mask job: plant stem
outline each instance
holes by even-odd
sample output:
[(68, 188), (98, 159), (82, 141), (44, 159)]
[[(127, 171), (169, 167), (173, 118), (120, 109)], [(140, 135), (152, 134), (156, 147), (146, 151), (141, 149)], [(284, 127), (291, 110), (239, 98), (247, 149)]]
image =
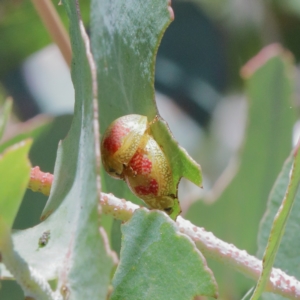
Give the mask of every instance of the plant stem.
[(38, 166), (37, 166), (31, 169), (30, 180), (28, 184), (28, 188), (35, 192), (40, 192), (49, 197), (54, 175), (48, 173), (42, 172)]
[(44, 24), (51, 36), (54, 41), (58, 46), (68, 66), (72, 65), (71, 64), (72, 54), (70, 42), (67, 32), (55, 8), (50, 0), (32, 0), (33, 3), (38, 13)]
[[(253, 256), (249, 255), (245, 250), (241, 250), (232, 245), (220, 240), (211, 233), (202, 228), (193, 225), (190, 221), (186, 220), (179, 216), (176, 222), (176, 226), (180, 232), (190, 237), (205, 257), (209, 257), (226, 264), (230, 266), (239, 272), (257, 281), (258, 280), (262, 270), (262, 261)], [(300, 299), (300, 282), (294, 277), (288, 275), (279, 269), (273, 268), (269, 279), (265, 291), (275, 293), (291, 299)], [(116, 219), (123, 221), (128, 221), (132, 216), (135, 210), (141, 207), (123, 199), (120, 199), (111, 194), (101, 193), (100, 203), (103, 213), (113, 216)], [(38, 170), (42, 174), (46, 174), (39, 170)], [(32, 173), (34, 172), (35, 168), (33, 168)]]

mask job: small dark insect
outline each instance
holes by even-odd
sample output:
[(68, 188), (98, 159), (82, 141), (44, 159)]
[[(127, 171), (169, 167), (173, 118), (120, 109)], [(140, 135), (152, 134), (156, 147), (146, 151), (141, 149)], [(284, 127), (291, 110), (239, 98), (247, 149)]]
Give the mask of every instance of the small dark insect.
[(66, 285), (62, 285), (61, 289), (60, 287), (60, 292), (64, 299), (68, 299), (70, 293), (68, 287)]
[(50, 230), (46, 231), (45, 231), (39, 239), (39, 246), (42, 247), (46, 246), (50, 238)]

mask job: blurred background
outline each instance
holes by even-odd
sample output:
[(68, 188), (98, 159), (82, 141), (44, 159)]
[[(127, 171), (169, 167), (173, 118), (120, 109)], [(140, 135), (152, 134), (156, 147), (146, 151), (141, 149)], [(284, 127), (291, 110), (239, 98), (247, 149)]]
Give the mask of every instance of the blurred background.
[[(172, 5), (176, 18), (165, 33), (157, 56), (155, 84), (157, 92), (157, 102), (160, 114), (166, 119), (176, 139), (201, 166), (204, 176), (204, 190), (199, 188), (182, 179), (179, 191), (184, 213), (188, 213), (191, 204), (207, 195), (238, 151), (242, 142), (246, 125), (247, 104), (243, 89), (243, 82), (239, 74), (241, 67), (265, 46), (277, 41), (294, 54), (296, 66), (300, 58), (300, 4), (298, 0), (273, 1), (243, 0), (199, 0), (187, 1), (173, 0)], [(74, 92), (70, 77), (69, 69), (56, 45), (55, 46), (30, 0), (0, 0), (0, 107), (8, 95), (14, 98), (14, 111), (6, 133), (6, 140), (17, 132), (33, 130), (35, 124), (44, 124), (44, 132), (38, 135), (30, 154), (32, 165), (39, 165), (43, 171), (53, 172), (57, 143), (66, 136), (71, 123), (74, 101)], [(28, 191), (14, 225), (16, 229), (28, 228), (38, 223), (40, 214), (47, 199), (42, 195)], [(0, 299), (22, 299), (23, 292), (13, 282), (1, 282)], [(240, 299), (253, 282), (240, 283), (239, 288), (227, 286), (221, 294), (223, 299)], [(89, 1), (80, 1), (84, 24), (89, 28)], [(66, 18), (63, 7), (58, 5), (57, 1), (52, 1), (67, 28)], [(49, 118), (34, 118), (41, 113), (51, 117), (51, 123)], [(267, 198), (261, 202), (262, 212), (265, 207)], [(198, 224), (205, 227), (205, 220), (199, 220)], [(297, 90), (295, 90), (295, 104), (297, 108)], [(298, 66), (295, 77), (298, 82)], [(19, 122), (24, 122), (20, 127)]]

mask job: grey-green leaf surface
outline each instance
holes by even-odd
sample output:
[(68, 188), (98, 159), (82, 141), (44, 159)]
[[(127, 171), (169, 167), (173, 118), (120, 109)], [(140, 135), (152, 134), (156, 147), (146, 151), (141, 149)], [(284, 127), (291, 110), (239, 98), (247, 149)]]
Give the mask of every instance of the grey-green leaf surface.
[[(158, 113), (155, 101), (154, 78), (154, 69), (157, 49), (164, 32), (173, 18), (173, 13), (168, 0), (152, 0), (148, 1), (130, 0), (92, 0), (91, 23), (91, 32), (92, 48), (97, 66), (99, 97), (99, 114), (100, 126), (102, 135), (112, 121), (121, 116), (129, 114), (138, 114), (147, 116), (150, 123)], [(181, 149), (173, 138), (164, 122), (157, 122), (151, 128), (152, 134), (163, 149), (170, 162), (175, 182), (174, 187), (175, 195), (179, 178), (185, 177), (201, 187), (202, 179), (200, 166), (188, 156), (186, 152)], [(113, 192), (117, 196), (136, 201), (123, 182), (117, 181), (105, 175), (102, 178), (105, 191)], [(183, 162), (178, 164), (178, 160)]]
[(0, 141), (1, 141), (4, 131), (10, 115), (12, 107), (12, 99), (8, 98), (5, 102), (3, 108), (2, 107), (2, 112), (0, 116)]
[(300, 153), (299, 149), (300, 143), (296, 147), (294, 154), (294, 160), (286, 193), (283, 199), (282, 203), (277, 212), (272, 225), (271, 232), (269, 237), (268, 242), (263, 258), (263, 269), (253, 295), (251, 299), (259, 299), (264, 290), (270, 275), (274, 262), (275, 258), (283, 236), (289, 216), (293, 206), (295, 198), (300, 182)]
[(5, 223), (8, 228), (11, 228), (17, 213), (23, 197), (27, 187), (30, 176), (30, 163), (28, 159), (28, 154), (32, 141), (30, 140), (26, 140), (7, 149), (0, 157), (0, 217)]
[(113, 282), (114, 289), (110, 300), (123, 299), (164, 300), (169, 299), (175, 300), (192, 299), (197, 295), (203, 295), (213, 297), (217, 297), (217, 287), (212, 272), (209, 270), (203, 257), (189, 238), (178, 232), (173, 221), (172, 221), (162, 213), (157, 211), (148, 212), (142, 209), (136, 211), (131, 219), (121, 227), (123, 235), (121, 253), (121, 260), (114, 277)]
[[(22, 231), (17, 232), (13, 235), (15, 247), (22, 257), (34, 268), (47, 279), (58, 279), (57, 285), (63, 292), (68, 294), (70, 299), (106, 299), (113, 263), (109, 251), (109, 247), (106, 243), (103, 231), (99, 232), (100, 221), (98, 211), (97, 168), (96, 147), (99, 147), (99, 142), (95, 140), (94, 115), (94, 109), (93, 100), (94, 96), (92, 72), (87, 58), (86, 49), (83, 37), (84, 33), (80, 21), (75, 1), (63, 1), (70, 23), (70, 31), (73, 54), (72, 69), (72, 78), (75, 90), (75, 111), (72, 125), (67, 137), (59, 146), (55, 168), (55, 181), (43, 216), (45, 220), (35, 227)], [(38, 240), (47, 233), (49, 237), (47, 244), (42, 248)], [(3, 276), (10, 276), (4, 269)]]
[[(286, 229), (276, 256), (274, 267), (284, 270), (286, 273), (299, 279), (300, 277), (299, 255), (300, 243), (300, 225), (299, 221), (300, 199), (300, 192), (298, 191), (296, 195), (295, 202), (286, 225)], [(290, 178), (290, 174), (294, 159), (291, 154), (285, 163), (281, 172), (272, 190), (268, 203), (266, 213), (261, 223), (258, 239), (258, 256), (262, 257), (265, 249), (275, 216), (285, 196), (285, 193), (289, 184)], [(273, 300), (286, 299), (281, 296), (269, 293), (263, 293), (263, 299)]]
[[(293, 125), (295, 120), (295, 112), (292, 106), (293, 84), (293, 64), (290, 54), (285, 52), (279, 45), (271, 45), (263, 50), (246, 65), (244, 72), (246, 83), (246, 91), (249, 105), (248, 112), (248, 126), (246, 130), (245, 139), (239, 158), (240, 165), (237, 174), (218, 199), (211, 205), (199, 201), (190, 207), (187, 216), (192, 222), (211, 231), (218, 237), (237, 246), (238, 248), (247, 250), (251, 254), (256, 253), (256, 242), (259, 222), (262, 217), (269, 194), (284, 161), (291, 151)], [(253, 282), (248, 281), (238, 274), (216, 263), (214, 272), (222, 290), (227, 295), (243, 293)]]

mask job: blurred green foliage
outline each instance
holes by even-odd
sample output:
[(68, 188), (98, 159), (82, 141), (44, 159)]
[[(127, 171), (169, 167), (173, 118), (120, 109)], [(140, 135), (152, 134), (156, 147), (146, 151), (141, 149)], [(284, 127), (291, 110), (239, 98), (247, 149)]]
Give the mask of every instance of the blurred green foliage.
[[(255, 254), (256, 248), (256, 241), (258, 225), (265, 208), (268, 195), (285, 159), (291, 148), (291, 134), (295, 114), (293, 110), (286, 111), (293, 96), (294, 87), (290, 86), (290, 69), (286, 75), (286, 60), (277, 58), (262, 70), (263, 74), (257, 74), (253, 81), (247, 83), (248, 95), (252, 102), (249, 114), (249, 126), (242, 156), (241, 168), (231, 186), (211, 208), (200, 202), (193, 205), (187, 215), (192, 221), (211, 230), (219, 237)], [(236, 1), (229, 0), (221, 1), (193, 0), (197, 8), (202, 10), (213, 24), (222, 32), (223, 42), (218, 45), (224, 52), (229, 75), (225, 90), (230, 92), (240, 90), (243, 86), (239, 72), (240, 68), (264, 46), (272, 42), (280, 42), (292, 52), (297, 63), (300, 59), (300, 5), (298, 0), (259, 2), (241, 1), (239, 6), (235, 5)], [(51, 42), (49, 35), (43, 26), (30, 1), (11, 1), (5, 0), (0, 2), (0, 81), (22, 63), (24, 59)], [(56, 117), (48, 130), (36, 138), (30, 153), (30, 159), (33, 165), (39, 165), (43, 171), (53, 172), (58, 141), (66, 136), (71, 122), (72, 116)], [(234, 273), (209, 260), (209, 266), (215, 271), (219, 284), (223, 285), (221, 296), (226, 299), (240, 299), (242, 295), (253, 282), (249, 281)], [(37, 225), (46, 200), (45, 196), (27, 191), (13, 228), (22, 229)], [(18, 288), (11, 288), (12, 282), (4, 282), (0, 294), (0, 298), (6, 300), (20, 299), (22, 293), (13, 296), (11, 290), (17, 293)], [(81, 10), (85, 24), (89, 27), (89, 1), (81, 1)], [(267, 230), (260, 234), (259, 254), (261, 257), (273, 214), (268, 221)], [(63, 8), (53, 2), (67, 27), (67, 18)], [(284, 261), (288, 256), (282, 247), (278, 253)], [(283, 267), (293, 273), (289, 262)], [(114, 241), (119, 250), (119, 238)], [(108, 117), (102, 129), (110, 122)], [(124, 184), (120, 182), (121, 189), (124, 189)], [(290, 242), (290, 237), (286, 237), (286, 242)], [(107, 190), (112, 191), (110, 186), (106, 186)], [(278, 198), (276, 209), (281, 198)], [(107, 102), (107, 107), (112, 104)], [(115, 118), (110, 114), (110, 119)]]
[[(0, 1), (0, 39), (1, 43), (0, 48), (0, 55), (1, 59), (0, 70), (0, 79), (6, 76), (7, 73), (19, 67), (23, 60), (27, 58), (30, 55), (51, 43), (51, 38), (48, 33), (30, 0), (15, 0), (13, 1), (5, 0)], [(83, 19), (86, 24), (89, 22), (89, 1), (82, 1), (81, 10)], [(52, 1), (65, 25), (67, 26), (67, 18), (63, 7), (57, 5), (59, 1), (53, 0)]]
[[(294, 89), (294, 85), (291, 80), (293, 71), (291, 57), (274, 45), (265, 49), (255, 57), (253, 62), (244, 67), (244, 71), (252, 72), (246, 80), (246, 93), (248, 97), (249, 112), (247, 128), (243, 145), (237, 163), (239, 168), (233, 179), (221, 194), (211, 203), (199, 201), (190, 207), (186, 217), (196, 224), (204, 227), (226, 242), (235, 244), (239, 249), (244, 249), (252, 255), (256, 253), (256, 245), (259, 222), (265, 210), (266, 202), (271, 189), (282, 166), (291, 149), (292, 139), (292, 130), (295, 119), (295, 111), (291, 108)], [(225, 294), (240, 296), (249, 288), (249, 282), (243, 277), (223, 265), (217, 264), (214, 269), (221, 288)]]

